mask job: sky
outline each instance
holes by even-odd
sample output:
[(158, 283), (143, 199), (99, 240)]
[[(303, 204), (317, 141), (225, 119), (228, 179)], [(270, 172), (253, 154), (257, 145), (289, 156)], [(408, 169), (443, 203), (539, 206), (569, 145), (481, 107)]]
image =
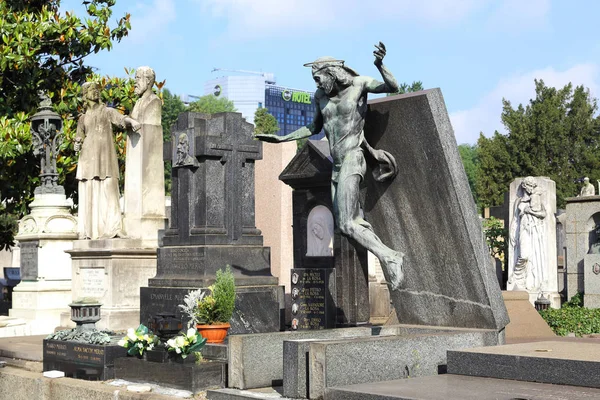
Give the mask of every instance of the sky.
[[(506, 133), (500, 119), (503, 97), (514, 106), (527, 103), (534, 95), (534, 79), (543, 79), (548, 86), (562, 87), (569, 82), (587, 87), (595, 98), (600, 96), (600, 44), (597, 17), (600, 13), (600, 2), (593, 0), (385, 0), (372, 1), (355, 0), (117, 0), (112, 18), (114, 22), (126, 13), (130, 13), (132, 28), (128, 36), (110, 50), (89, 56), (86, 63), (97, 68), (100, 74), (124, 76), (124, 69), (147, 65), (156, 71), (157, 81), (166, 80), (165, 88), (178, 95), (203, 95), (204, 82), (227, 73), (211, 71), (215, 68), (272, 72), (281, 86), (307, 90), (315, 90), (310, 71), (302, 65), (326, 54), (342, 60), (362, 75), (380, 77), (373, 60), (374, 43), (383, 42), (388, 50), (384, 63), (399, 82), (422, 81), (425, 88), (441, 88), (458, 143), (475, 144), (481, 132), (488, 137), (496, 131)], [(62, 0), (61, 9), (83, 16), (84, 10), (80, 0)]]

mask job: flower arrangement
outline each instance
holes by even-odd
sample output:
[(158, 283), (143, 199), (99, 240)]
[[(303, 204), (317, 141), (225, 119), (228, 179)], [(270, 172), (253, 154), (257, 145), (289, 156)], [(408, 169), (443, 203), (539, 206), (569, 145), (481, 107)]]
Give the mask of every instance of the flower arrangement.
[(209, 287), (210, 294), (207, 296), (203, 296), (199, 299), (195, 310), (194, 321), (202, 325), (225, 324), (229, 322), (233, 314), (235, 303), (235, 288), (234, 277), (230, 267), (231, 266), (227, 266), (224, 272), (222, 269), (217, 271), (215, 283)]
[(152, 350), (159, 341), (159, 340), (147, 327), (142, 324), (141, 323), (136, 330), (129, 328), (125, 337), (117, 343), (126, 348), (128, 355), (132, 356), (138, 354), (142, 356), (146, 350)]
[(190, 354), (198, 351), (205, 345), (206, 341), (196, 330), (195, 328), (190, 328), (184, 333), (180, 333), (180, 335), (168, 340), (165, 344), (169, 352), (174, 352), (179, 355), (184, 359)]

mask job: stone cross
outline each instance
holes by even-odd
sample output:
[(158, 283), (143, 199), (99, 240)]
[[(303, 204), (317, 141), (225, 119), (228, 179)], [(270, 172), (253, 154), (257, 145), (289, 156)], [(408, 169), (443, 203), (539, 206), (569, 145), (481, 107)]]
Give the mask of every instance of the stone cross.
[(188, 112), (180, 115), (176, 124), (172, 129), (172, 147), (169, 157), (173, 162), (171, 224), (165, 235), (164, 242), (165, 246), (188, 244), (236, 244), (259, 245), (263, 243), (260, 231), (255, 227), (254, 180), (254, 161), (262, 158), (262, 144), (253, 139), (253, 127), (237, 113), (227, 113), (208, 115)]

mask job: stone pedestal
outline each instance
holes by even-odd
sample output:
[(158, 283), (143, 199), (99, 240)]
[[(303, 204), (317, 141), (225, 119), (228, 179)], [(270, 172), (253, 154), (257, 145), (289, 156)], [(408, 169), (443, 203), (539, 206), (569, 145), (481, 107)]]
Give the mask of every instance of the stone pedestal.
[(71, 205), (62, 193), (37, 193), (34, 200), (30, 205), (32, 212), (19, 222), (19, 232), (16, 238), (19, 242), (20, 252), (21, 283), (14, 288), (12, 306), (9, 316), (27, 320), (30, 327), (29, 332), (34, 335), (51, 333), (61, 323), (61, 314), (68, 311), (68, 305), (71, 301), (71, 287), (72, 269), (70, 257), (64, 252), (71, 249), (77, 237), (77, 219), (70, 214)]
[(566, 198), (566, 221), (565, 225), (566, 237), (566, 273), (567, 277), (566, 292), (566, 301), (579, 292), (583, 292), (585, 287), (584, 282), (584, 258), (589, 251), (592, 244), (596, 243), (598, 238), (595, 232), (595, 226), (600, 223), (600, 196), (583, 196), (585, 197)]
[(255, 227), (254, 178), (254, 161), (262, 158), (262, 143), (253, 139), (253, 127), (237, 113), (222, 113), (209, 116), (190, 112), (181, 114), (171, 130), (173, 146), (165, 151), (166, 159), (173, 162), (171, 216), (169, 226), (158, 249), (158, 259), (156, 276), (148, 280), (148, 286), (141, 289), (142, 301), (140, 319), (143, 323), (158, 313), (171, 313), (183, 318), (178, 306), (189, 291), (210, 286), (215, 281), (216, 271), (230, 265), (235, 278), (236, 290), (236, 305), (229, 333), (254, 333), (281, 330), (281, 317), (284, 309), (283, 288), (270, 273), (270, 249), (264, 246), (261, 231)]
[[(156, 273), (156, 251), (151, 242), (138, 239), (109, 239), (107, 240), (78, 240), (74, 242), (73, 249), (68, 252), (72, 257), (73, 279), (73, 300), (88, 297), (96, 299), (102, 304), (102, 318), (96, 325), (99, 329), (122, 330), (138, 326), (140, 303), (139, 289)], [(63, 326), (67, 326), (70, 315), (64, 314), (62, 320)]]
[[(514, 213), (519, 212), (518, 205), (522, 203), (521, 208), (529, 206), (528, 202), (523, 200), (527, 195), (521, 185), (524, 178), (517, 178), (510, 184), (510, 200), (508, 228), (510, 237), (512, 231), (515, 238), (515, 246), (509, 243), (508, 268), (509, 280), (507, 284), (507, 290), (527, 290), (532, 305), (542, 293), (550, 300), (552, 308), (560, 308), (561, 298), (558, 292), (557, 240), (556, 207), (556, 183), (547, 177), (533, 177), (536, 186), (534, 193), (539, 192), (545, 214), (544, 218), (533, 219), (540, 225), (540, 229), (532, 229), (527, 232), (519, 229), (519, 216)], [(542, 271), (545, 277), (538, 288), (519, 288), (515, 282), (511, 282), (515, 266), (520, 234), (529, 236), (523, 239), (534, 243), (527, 245), (531, 247), (530, 260), (527, 274), (535, 274), (535, 261), (541, 257)], [(541, 245), (534, 244), (537, 242), (541, 243)]]

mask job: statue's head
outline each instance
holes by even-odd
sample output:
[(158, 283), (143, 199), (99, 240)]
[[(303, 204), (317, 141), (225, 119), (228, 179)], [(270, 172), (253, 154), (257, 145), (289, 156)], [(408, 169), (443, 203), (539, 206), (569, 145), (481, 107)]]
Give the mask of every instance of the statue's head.
[(143, 66), (136, 69), (135, 80), (135, 93), (138, 95), (145, 93), (148, 89), (152, 87), (155, 81), (155, 73), (153, 69), (147, 66)]
[(590, 179), (588, 178), (590, 177), (584, 177), (583, 181), (585, 185), (589, 184)]
[(87, 82), (82, 85), (82, 96), (84, 100), (99, 101), (100, 99), (100, 85), (96, 82)]
[(537, 187), (537, 183), (536, 183), (534, 178), (530, 176), (525, 178), (524, 179), (521, 184), (523, 188), (527, 193), (531, 194), (536, 187)]
[(305, 64), (303, 65), (307, 67), (311, 67), (313, 78), (315, 81), (317, 88), (323, 90), (326, 94), (330, 94), (333, 89), (335, 83), (337, 82), (343, 86), (349, 86), (352, 82), (353, 78), (360, 75), (356, 71), (344, 65), (344, 61), (335, 59), (332, 57), (326, 56), (319, 58), (313, 62)]
[(187, 135), (188, 134), (183, 133), (179, 136), (178, 140), (177, 151), (180, 154), (188, 154), (189, 152), (189, 139)]

